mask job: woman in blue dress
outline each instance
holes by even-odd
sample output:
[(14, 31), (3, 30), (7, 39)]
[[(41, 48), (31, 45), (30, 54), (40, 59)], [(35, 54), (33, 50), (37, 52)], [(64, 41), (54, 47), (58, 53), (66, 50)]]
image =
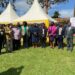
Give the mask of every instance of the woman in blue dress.
[(32, 35), (32, 44), (34, 48), (38, 46), (39, 38), (39, 26), (38, 28), (37, 24), (35, 24), (31, 27), (30, 31)]

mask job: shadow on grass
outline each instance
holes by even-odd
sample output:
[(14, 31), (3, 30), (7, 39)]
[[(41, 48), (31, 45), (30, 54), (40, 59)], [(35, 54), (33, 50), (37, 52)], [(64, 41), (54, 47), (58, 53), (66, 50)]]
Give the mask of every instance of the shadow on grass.
[(0, 56), (1, 55), (6, 54), (16, 53), (14, 51), (10, 52), (4, 51), (6, 52), (1, 52)]
[(4, 72), (0, 73), (0, 75), (21, 75), (22, 70), (24, 67), (22, 65), (21, 67), (15, 68), (11, 68)]

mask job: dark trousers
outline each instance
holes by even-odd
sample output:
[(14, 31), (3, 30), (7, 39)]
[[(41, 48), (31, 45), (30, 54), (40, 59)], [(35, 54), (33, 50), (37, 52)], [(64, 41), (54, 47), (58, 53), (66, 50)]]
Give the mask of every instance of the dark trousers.
[(4, 42), (3, 36), (0, 36), (0, 54), (1, 52), (2, 47), (3, 49), (3, 40)]
[(20, 40), (15, 40), (14, 38), (13, 43), (13, 50), (17, 50), (20, 49)]
[(29, 39), (28, 35), (24, 35), (23, 38), (23, 46), (24, 48), (28, 48), (29, 46)]
[(73, 49), (73, 38), (67, 38), (67, 49), (72, 51)]
[(62, 35), (58, 35), (58, 46), (59, 50), (61, 48), (63, 48), (63, 36)]
[(7, 39), (6, 42), (6, 49), (8, 52), (12, 52), (13, 50), (13, 40), (11, 39)]
[(29, 40), (29, 46), (32, 46), (32, 37), (30, 35)]
[(3, 48), (4, 48), (6, 44), (7, 39), (6, 41), (6, 35), (4, 35), (3, 38), (3, 46), (2, 44)]
[(3, 42), (0, 38), (0, 54), (1, 52)]
[(55, 44), (53, 45), (58, 46), (58, 37), (56, 35), (55, 40)]
[(43, 37), (41, 39), (41, 45), (42, 47), (46, 47), (46, 39), (47, 38)]

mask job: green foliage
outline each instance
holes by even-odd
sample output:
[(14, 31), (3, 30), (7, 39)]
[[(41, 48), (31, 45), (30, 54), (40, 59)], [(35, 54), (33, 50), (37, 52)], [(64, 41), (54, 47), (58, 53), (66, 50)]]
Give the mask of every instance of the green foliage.
[[(69, 1), (67, 0), (47, 0), (49, 4), (52, 4), (64, 2)], [(45, 4), (46, 0), (38, 0), (40, 3)], [(32, 4), (34, 0), (27, 0), (27, 4), (28, 3)], [(44, 4), (44, 6), (45, 6), (45, 5)]]
[(67, 24), (67, 21), (62, 21), (63, 26), (64, 25)]
[(2, 0), (0, 0), (0, 3), (4, 1)]
[[(52, 4), (60, 3), (68, 1), (66, 0), (39, 0), (39, 2), (40, 2), (42, 7), (44, 8), (44, 6), (47, 14), (48, 14), (48, 8), (51, 7)], [(34, 0), (27, 0), (28, 5), (29, 4), (32, 4)]]
[(66, 1), (70, 1), (68, 0), (54, 0), (56, 4), (57, 3), (64, 2)]
[(0, 11), (0, 15), (2, 12), (3, 11)]
[(53, 17), (54, 18), (59, 18), (60, 15), (58, 11), (55, 11)]

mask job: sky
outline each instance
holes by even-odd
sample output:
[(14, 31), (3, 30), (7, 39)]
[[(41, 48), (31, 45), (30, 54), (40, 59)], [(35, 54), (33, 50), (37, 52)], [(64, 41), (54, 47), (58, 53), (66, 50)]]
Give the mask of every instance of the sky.
[[(49, 8), (49, 12), (48, 10), (50, 16), (52, 16), (56, 10), (57, 11), (60, 13), (60, 17), (66, 17), (64, 18), (70, 17), (74, 16), (73, 15), (74, 6), (75, 0), (69, 0), (68, 2), (64, 3), (63, 3), (52, 5), (52, 8)], [(29, 10), (30, 7), (25, 3), (25, 0), (15, 0), (17, 1), (16, 4), (15, 4), (17, 9), (20, 9), (18, 11), (20, 16), (21, 15), (22, 15)], [(25, 6), (26, 8), (24, 8)], [(27, 6), (28, 7), (26, 7), (26, 6)], [(22, 10), (22, 8), (23, 8), (23, 9)], [(24, 12), (23, 13), (23, 11), (24, 11)]]
[(61, 17), (72, 17), (73, 15), (74, 8), (75, 0), (69, 0), (69, 1), (65, 3), (57, 4), (53, 5), (51, 9), (49, 9), (49, 15), (52, 16), (56, 10), (57, 11), (59, 12)]
[[(63, 3), (52, 5), (52, 7), (51, 9), (50, 7), (48, 12), (51, 17), (53, 15), (55, 11), (58, 11), (60, 13), (60, 17), (64, 17), (62, 18), (66, 17), (64, 18), (70, 17), (74, 16), (73, 15), (74, 6), (75, 0), (69, 0), (68, 2), (64, 3)], [(25, 14), (30, 8), (31, 6), (30, 7), (27, 3), (26, 5), (26, 0), (16, 0), (15, 5), (17, 10), (17, 14), (21, 16)], [(1, 8), (0, 7), (0, 9), (1, 9)]]
[(29, 9), (30, 7), (31, 6), (26, 3), (26, 0), (16, 0), (15, 5), (17, 12), (19, 15), (20, 16), (24, 15)]

